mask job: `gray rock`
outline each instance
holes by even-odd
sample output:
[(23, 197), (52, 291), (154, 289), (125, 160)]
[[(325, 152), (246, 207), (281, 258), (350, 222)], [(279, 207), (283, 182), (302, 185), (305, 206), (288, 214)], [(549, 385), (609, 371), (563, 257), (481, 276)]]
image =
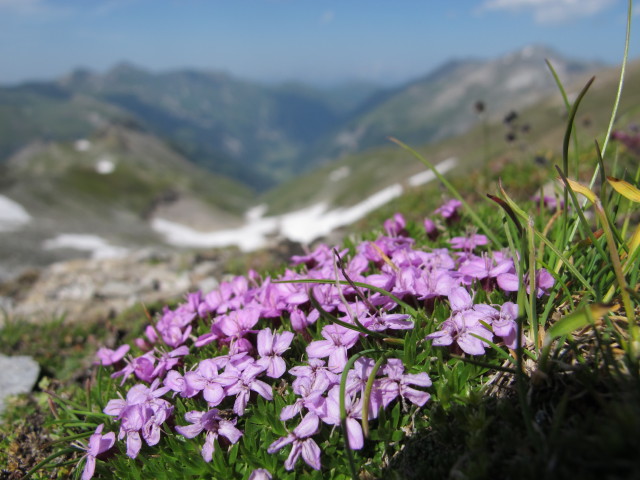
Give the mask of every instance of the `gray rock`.
[(0, 354), (0, 414), (5, 410), (5, 399), (12, 395), (31, 392), (35, 385), (40, 372), (40, 368), (37, 362), (31, 356), (7, 356)]
[[(18, 279), (12, 282), (0, 283), (0, 297), (8, 299), (1, 302), (10, 318), (35, 323), (46, 322), (63, 315), (66, 322), (102, 321), (140, 304), (147, 305), (157, 301), (165, 302), (174, 299), (181, 299), (189, 292), (201, 289), (206, 293), (217, 286), (219, 278), (223, 275), (226, 262), (234, 255), (234, 251), (215, 251), (208, 254), (201, 253), (143, 249), (121, 258), (99, 259), (78, 259), (53, 264), (27, 280)], [(0, 314), (0, 329), (4, 320)]]

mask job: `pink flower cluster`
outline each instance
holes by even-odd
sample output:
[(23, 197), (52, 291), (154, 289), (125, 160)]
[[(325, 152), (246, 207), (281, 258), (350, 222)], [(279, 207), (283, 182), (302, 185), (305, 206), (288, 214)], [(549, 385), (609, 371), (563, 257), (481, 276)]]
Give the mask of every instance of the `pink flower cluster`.
[[(407, 235), (405, 220), (400, 214), (385, 223), (386, 236), (359, 245), (351, 258), (338, 268), (335, 252), (323, 244), (308, 254), (291, 258), (298, 270), (288, 269), (276, 279), (259, 277), (255, 272), (221, 283), (217, 289), (207, 293), (197, 292), (187, 295), (186, 301), (173, 310), (168, 307), (135, 343), (144, 352), (134, 358), (125, 346), (115, 350), (99, 349), (98, 362), (117, 369), (112, 376), (141, 381), (130, 388), (126, 397), (110, 401), (104, 411), (120, 422), (119, 440), (126, 439), (127, 455), (136, 458), (144, 441), (151, 446), (160, 442), (160, 426), (174, 413), (171, 401), (161, 398), (169, 394), (187, 399), (198, 398), (208, 405), (206, 411), (191, 410), (184, 416), (189, 425), (177, 425), (174, 431), (190, 439), (205, 433), (201, 454), (205, 461), (211, 461), (216, 438), (221, 446), (237, 443), (243, 434), (236, 426), (256, 395), (272, 401), (274, 381), (288, 374), (296, 401), (281, 410), (280, 419), (285, 422), (300, 418), (298, 425), (268, 448), (270, 454), (292, 445), (284, 467), (292, 470), (300, 456), (313, 469), (321, 469), (320, 449), (314, 438), (324, 425), (340, 425), (339, 375), (344, 371), (348, 358), (360, 349), (360, 341), (372, 331), (392, 335), (414, 327), (414, 321), (387, 295), (347, 284), (336, 285), (325, 280), (362, 282), (385, 290), (401, 299), (431, 311), (436, 300), (448, 303), (451, 313), (438, 330), (425, 338), (439, 346), (453, 345), (470, 355), (484, 354), (486, 341), (498, 337), (510, 348), (517, 347), (517, 307), (509, 301), (501, 305), (473, 304), (473, 289), (516, 291), (519, 287), (513, 260), (502, 252), (475, 252), (488, 243), (485, 236), (474, 233), (450, 239), (452, 249), (436, 248), (426, 251), (414, 248), (415, 241)], [(390, 358), (379, 368), (371, 392), (368, 417), (375, 420), (379, 411), (398, 401), (423, 407), (430, 395), (422, 389), (432, 385), (427, 372), (407, 373), (401, 359)], [(376, 361), (362, 356), (348, 373), (346, 389), (346, 433), (351, 449), (361, 449), (365, 444), (360, 424), (365, 385)], [(312, 339), (309, 329), (326, 311), (354, 329), (333, 322), (320, 328), (321, 339)], [(435, 212), (447, 224), (458, 218), (459, 201), (449, 202)], [(543, 270), (536, 275), (537, 294), (542, 295), (553, 285), (553, 278)], [(294, 340), (306, 346), (306, 360), (301, 362), (286, 356)], [(221, 354), (208, 358), (196, 357), (197, 350), (209, 345)], [(435, 221), (425, 222), (426, 234), (433, 239), (439, 233)], [(236, 415), (232, 420), (219, 414), (228, 405)], [(324, 280), (324, 283), (292, 283), (299, 280)], [(195, 336), (206, 325), (206, 333)], [(339, 257), (346, 257), (347, 251), (341, 251)], [(313, 307), (319, 304), (323, 312)]]

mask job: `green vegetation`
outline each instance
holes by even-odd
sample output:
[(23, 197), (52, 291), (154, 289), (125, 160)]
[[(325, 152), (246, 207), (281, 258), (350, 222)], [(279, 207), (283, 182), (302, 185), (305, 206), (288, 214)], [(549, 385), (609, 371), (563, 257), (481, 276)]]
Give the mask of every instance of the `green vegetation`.
[[(519, 115), (518, 123), (538, 118), (530, 135), (521, 129), (505, 144), (478, 145), (487, 139), (486, 125), (458, 140), (414, 150), (400, 141), (366, 166), (361, 155), (345, 160), (353, 176), (344, 181), (361, 194), (368, 188), (363, 178), (392, 175), (389, 158), (416, 158), (430, 168), (446, 154), (461, 158), (465, 174), (439, 179), (439, 184), (411, 191), (361, 223), (339, 253), (322, 245), (274, 273), (253, 272), (226, 282), (213, 292), (191, 293), (183, 302), (146, 316), (139, 311), (116, 321), (108, 328), (99, 325), (67, 326), (61, 321), (50, 325), (56, 336), (24, 324), (8, 323), (0, 333), (12, 352), (32, 353), (42, 361), (56, 348), (73, 349), (78, 338), (93, 338), (72, 355), (55, 359), (54, 379), (41, 382), (43, 391), (15, 404), (4, 417), (16, 428), (0, 427), (0, 445), (11, 475), (27, 473), (34, 478), (91, 477), (106, 478), (254, 478), (260, 468), (277, 478), (470, 478), (638, 478), (640, 462), (634, 440), (640, 433), (640, 188), (640, 169), (632, 143), (612, 143), (603, 153), (593, 137), (611, 138), (606, 115), (617, 116), (620, 129), (638, 121), (637, 97), (612, 97), (604, 105), (586, 81), (580, 95), (565, 107), (565, 124), (542, 121), (544, 115), (561, 118), (556, 105), (542, 104)], [(101, 353), (102, 366), (89, 367), (79, 359), (101, 343), (131, 346), (130, 356), (111, 351)], [(488, 126), (489, 137), (514, 134), (514, 120)], [(24, 444), (42, 447), (36, 456), (25, 453)], [(78, 382), (73, 370), (82, 370), (86, 388)], [(44, 397), (53, 415), (45, 420)], [(586, 123), (582, 108), (593, 108)], [(348, 198), (347, 188), (333, 198)]]
[[(514, 191), (523, 193), (522, 198), (527, 198), (543, 184), (542, 179), (554, 177), (556, 173), (547, 167), (560, 162), (566, 112), (560, 95), (555, 94), (529, 107), (517, 110), (517, 120), (508, 125), (500, 119), (487, 120), (486, 126), (478, 125), (465, 134), (416, 148), (423, 156), (437, 163), (453, 157), (458, 161), (456, 169), (450, 174), (463, 194), (479, 199), (487, 192), (494, 192), (497, 178), (508, 180)], [(391, 184), (404, 182), (408, 177), (420, 171), (420, 166), (410, 154), (393, 146), (387, 140), (388, 146), (370, 149), (327, 164), (267, 192), (262, 198), (273, 213), (283, 213), (289, 210), (291, 205), (310, 205), (324, 201), (335, 207), (352, 205)], [(602, 145), (603, 135), (607, 127), (616, 90), (618, 69), (612, 69), (598, 74), (577, 115), (576, 122), (582, 170), (581, 175), (588, 174), (592, 166), (587, 157), (596, 138)], [(638, 118), (640, 110), (640, 60), (628, 65), (625, 84), (616, 125), (626, 125)], [(384, 211), (387, 216), (394, 209), (410, 214), (425, 215), (441, 201), (441, 194), (428, 185), (410, 190), (408, 197), (418, 195), (422, 199), (409, 206), (405, 200), (394, 201)], [(344, 167), (348, 169), (349, 175), (340, 181), (330, 181), (329, 173)], [(566, 88), (573, 94), (581, 88), (583, 84), (572, 84)], [(514, 141), (508, 141), (506, 136), (515, 130), (516, 134)], [(466, 115), (473, 116), (470, 102), (467, 106)], [(488, 152), (484, 147), (486, 131), (488, 139)], [(405, 136), (393, 135), (407, 143)], [(489, 103), (486, 109), (494, 109)]]

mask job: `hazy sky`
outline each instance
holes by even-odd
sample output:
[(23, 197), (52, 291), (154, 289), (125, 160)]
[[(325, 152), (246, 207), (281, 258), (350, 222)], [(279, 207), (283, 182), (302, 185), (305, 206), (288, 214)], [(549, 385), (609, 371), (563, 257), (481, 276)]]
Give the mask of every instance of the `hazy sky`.
[[(424, 74), (452, 57), (494, 57), (529, 44), (546, 44), (569, 56), (618, 64), (622, 58), (628, 0), (113, 0), (0, 0), (0, 84), (10, 84), (29, 79), (49, 79), (63, 75), (78, 66), (103, 71), (124, 60), (154, 71), (189, 67), (226, 71), (240, 77), (268, 82), (294, 80), (324, 84), (356, 79), (388, 84), (405, 81)], [(640, 56), (640, 31), (632, 32), (631, 57)], [(640, 23), (640, 8), (636, 4), (633, 22)]]

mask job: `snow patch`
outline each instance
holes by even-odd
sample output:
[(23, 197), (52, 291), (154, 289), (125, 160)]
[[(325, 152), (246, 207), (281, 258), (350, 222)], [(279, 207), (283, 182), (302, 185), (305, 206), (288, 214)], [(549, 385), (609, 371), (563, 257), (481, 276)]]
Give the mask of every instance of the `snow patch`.
[(89, 140), (85, 139), (79, 139), (74, 142), (74, 147), (76, 151), (80, 152), (84, 152), (88, 151), (91, 147), (91, 143)]
[(366, 131), (366, 127), (362, 125), (352, 130), (347, 130), (339, 133), (336, 138), (335, 143), (338, 147), (345, 148), (349, 150), (353, 150), (357, 148)]
[(0, 195), (0, 231), (8, 232), (17, 230), (31, 221), (32, 218), (23, 206), (9, 198), (3, 195)]
[[(329, 210), (327, 204), (323, 202), (302, 209), (278, 216), (264, 217), (267, 207), (261, 204), (248, 210), (245, 216), (247, 223), (239, 228), (207, 232), (201, 232), (181, 224), (160, 218), (154, 219), (151, 224), (152, 228), (164, 237), (166, 242), (175, 246), (195, 248), (207, 248), (231, 246), (235, 245), (244, 251), (251, 251), (266, 247), (272, 238), (281, 237), (301, 243), (309, 243), (316, 239), (327, 235), (337, 228), (351, 224), (402, 194), (404, 188), (399, 184), (394, 184), (369, 197), (356, 205)], [(436, 177), (430, 172), (428, 176), (422, 173), (413, 177), (413, 186), (422, 184)], [(456, 163), (456, 158), (450, 158), (437, 165), (438, 170), (443, 173), (452, 168)]]
[(534, 85), (536, 81), (537, 73), (535, 70), (529, 69), (525, 69), (520, 71), (519, 71), (509, 77), (505, 84), (506, 88), (511, 91), (516, 91), (525, 89)]
[(330, 181), (335, 182), (336, 182), (343, 179), (348, 177), (350, 175), (351, 171), (349, 167), (347, 166), (343, 166), (341, 167), (336, 169), (330, 172), (328, 177)]
[[(435, 174), (431, 170), (427, 170), (411, 176), (407, 181), (411, 187), (416, 187), (427, 183), (435, 179)], [(457, 162), (457, 158), (453, 157), (450, 157), (438, 164), (438, 170), (440, 173), (444, 173), (448, 171), (454, 167)]]
[(520, 52), (521, 57), (525, 59), (530, 58), (532, 57), (536, 50), (534, 46), (533, 45), (530, 45), (523, 47)]
[(107, 241), (100, 237), (95, 235), (81, 234), (61, 234), (56, 237), (43, 242), (43, 248), (46, 250), (67, 248), (91, 252), (92, 258), (97, 259), (122, 257), (128, 253), (127, 248), (110, 245)]
[(391, 200), (401, 195), (403, 190), (400, 184), (393, 184), (352, 207), (335, 209), (330, 211), (326, 211), (326, 204), (315, 205), (307, 209), (283, 215), (281, 221), (281, 234), (290, 240), (302, 243), (309, 243), (317, 238), (327, 235), (337, 228), (353, 223), (363, 217), (368, 213), (382, 206)]
[(267, 211), (269, 207), (265, 204), (260, 204), (249, 209), (245, 213), (245, 219), (249, 222), (256, 221), (262, 218)]
[(166, 242), (175, 246), (195, 248), (211, 248), (237, 245), (243, 251), (253, 251), (264, 247), (267, 243), (267, 236), (275, 231), (276, 223), (275, 219), (259, 219), (236, 229), (221, 230), (212, 232), (200, 232), (181, 224), (160, 218), (155, 218), (150, 225), (155, 231), (164, 236)]
[(100, 157), (97, 161), (95, 165), (95, 170), (98, 174), (107, 175), (113, 173), (116, 165), (111, 156), (105, 155)]

